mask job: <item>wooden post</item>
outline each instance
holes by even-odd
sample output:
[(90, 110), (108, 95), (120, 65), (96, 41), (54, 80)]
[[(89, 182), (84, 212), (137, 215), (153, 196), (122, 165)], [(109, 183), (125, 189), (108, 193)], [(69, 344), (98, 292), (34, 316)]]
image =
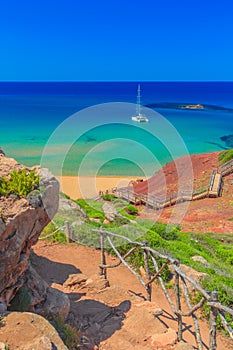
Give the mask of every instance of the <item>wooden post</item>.
[[(182, 317), (180, 313), (178, 312), (181, 312), (181, 308), (180, 293), (179, 276), (179, 275), (175, 270), (175, 287), (176, 303), (178, 314), (177, 313), (178, 327), (178, 341), (181, 341), (182, 339)], [(176, 260), (176, 266), (179, 266), (179, 260)]]
[(105, 265), (106, 265), (105, 247), (105, 234), (102, 230), (101, 228), (100, 236), (100, 240), (101, 256), (101, 261), (100, 272), (99, 271), (100, 276), (104, 276), (105, 279), (107, 279), (107, 269), (103, 267), (102, 266)]
[[(143, 250), (144, 258), (144, 266), (146, 274), (147, 280), (148, 281), (150, 281), (151, 277), (151, 275), (149, 267), (149, 255), (147, 251)], [(149, 285), (146, 285), (147, 296), (147, 300), (150, 301), (151, 301), (152, 288), (152, 284), (147, 284)], [(147, 241), (143, 241), (143, 245), (146, 247), (148, 243)]]
[[(217, 321), (217, 317), (218, 311), (215, 307), (211, 307), (210, 312), (210, 333), (209, 346), (209, 350), (216, 350), (217, 348), (216, 337)], [(213, 291), (211, 294), (211, 302), (218, 302), (218, 295), (217, 291)]]
[[(199, 350), (203, 350), (203, 344), (201, 336), (200, 329), (197, 316), (196, 315), (193, 311), (192, 313), (192, 317), (194, 322), (195, 332), (195, 336), (196, 342), (198, 349)], [(188, 288), (185, 280), (184, 277), (181, 277), (181, 280), (183, 284), (184, 290), (184, 295), (186, 302), (187, 305), (190, 311), (192, 310), (192, 306), (190, 300)]]
[(65, 221), (65, 231), (66, 239), (66, 243), (71, 243), (71, 229), (70, 225), (68, 221)]

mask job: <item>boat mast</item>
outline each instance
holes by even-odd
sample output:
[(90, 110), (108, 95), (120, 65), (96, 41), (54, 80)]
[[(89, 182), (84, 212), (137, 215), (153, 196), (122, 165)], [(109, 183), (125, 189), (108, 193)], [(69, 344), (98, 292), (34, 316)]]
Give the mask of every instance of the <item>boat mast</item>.
[(137, 115), (139, 115), (140, 117), (141, 113), (141, 93), (140, 84), (138, 84), (137, 97)]

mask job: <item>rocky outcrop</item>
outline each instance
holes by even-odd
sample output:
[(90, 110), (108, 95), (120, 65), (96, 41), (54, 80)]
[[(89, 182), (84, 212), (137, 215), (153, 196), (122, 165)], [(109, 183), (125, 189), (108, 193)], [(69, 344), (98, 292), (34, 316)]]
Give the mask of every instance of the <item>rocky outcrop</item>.
[(117, 210), (112, 202), (108, 201), (105, 201), (102, 208), (103, 208), (103, 210), (105, 218), (108, 222), (112, 222), (115, 221), (116, 218), (120, 218), (126, 220), (126, 218), (121, 215)]
[[(29, 258), (30, 254), (30, 249), (37, 241), (40, 234), (44, 228), (50, 221), (58, 210), (59, 192), (59, 184), (55, 177), (46, 169), (38, 169), (40, 180), (40, 187), (36, 190), (32, 191), (26, 198), (17, 198), (17, 196), (4, 197), (0, 197), (0, 301), (2, 310), (6, 309), (11, 303), (14, 304), (12, 300), (20, 289), (24, 292), (26, 300), (23, 307), (31, 311), (41, 310), (41, 304), (47, 306), (49, 310), (56, 309), (54, 305), (57, 302), (64, 304), (64, 315), (68, 314), (69, 304), (68, 298), (60, 292), (59, 296), (45, 283), (31, 266)], [(14, 160), (6, 157), (0, 152), (0, 176), (8, 177), (10, 172), (15, 169), (18, 170), (25, 168)], [(18, 295), (19, 299), (23, 299)]]

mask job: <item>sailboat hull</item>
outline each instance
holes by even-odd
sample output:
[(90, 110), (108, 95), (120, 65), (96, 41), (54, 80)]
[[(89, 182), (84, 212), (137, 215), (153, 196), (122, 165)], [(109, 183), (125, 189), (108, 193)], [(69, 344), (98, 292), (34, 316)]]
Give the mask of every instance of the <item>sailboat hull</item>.
[(134, 116), (131, 118), (132, 120), (140, 123), (149, 122), (149, 119), (144, 116), (140, 115), (141, 116)]

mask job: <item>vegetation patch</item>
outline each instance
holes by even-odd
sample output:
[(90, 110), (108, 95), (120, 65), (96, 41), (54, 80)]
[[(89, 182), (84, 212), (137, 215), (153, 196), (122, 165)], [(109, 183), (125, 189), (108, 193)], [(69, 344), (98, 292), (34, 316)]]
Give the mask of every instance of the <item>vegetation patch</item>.
[(108, 201), (114, 201), (115, 197), (113, 194), (103, 194), (102, 197), (103, 200)]
[(56, 317), (47, 317), (48, 320), (57, 331), (59, 335), (69, 350), (75, 350), (79, 348), (80, 342), (80, 335), (77, 329), (69, 324), (65, 322), (64, 318), (62, 316), (58, 316)]
[(89, 200), (87, 203), (87, 201), (83, 199), (79, 199), (75, 201), (86, 213), (89, 219), (91, 218), (100, 219), (102, 223), (104, 221), (105, 217), (102, 211), (102, 204), (104, 203), (98, 202), (100, 203), (93, 201), (95, 200)]
[(10, 173), (9, 178), (3, 177), (0, 178), (0, 196), (8, 196), (12, 194), (21, 197), (26, 197), (29, 193), (39, 187), (39, 177), (36, 173), (35, 170), (29, 171), (25, 169), (19, 171), (15, 170), (14, 170)]
[(125, 209), (128, 214), (133, 215), (134, 215), (134, 216), (138, 214), (138, 209), (136, 208), (132, 205), (128, 204)]
[(45, 239), (50, 242), (58, 242), (62, 244), (65, 244), (66, 242), (66, 236), (64, 232), (60, 229), (56, 229), (56, 227), (54, 223), (50, 222), (44, 229), (40, 236), (41, 239)]
[(219, 162), (222, 164), (223, 164), (231, 160), (232, 158), (233, 160), (233, 149), (229, 149), (231, 150), (225, 150), (221, 152), (220, 153), (218, 157)]

